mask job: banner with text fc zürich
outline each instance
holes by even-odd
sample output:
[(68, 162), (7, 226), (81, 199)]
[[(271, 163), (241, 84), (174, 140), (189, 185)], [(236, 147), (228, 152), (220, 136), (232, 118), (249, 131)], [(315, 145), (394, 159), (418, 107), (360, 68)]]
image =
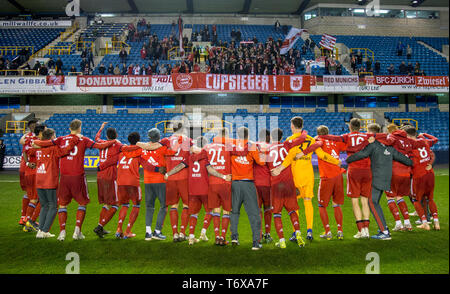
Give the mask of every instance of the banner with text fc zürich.
[(258, 92), (263, 93), (267, 92), (294, 93), (306, 93), (310, 92), (310, 76), (294, 75), (234, 75), (220, 74), (198, 73), (192, 73), (190, 74), (173, 74), (172, 76), (173, 86), (175, 91), (187, 91), (196, 90), (228, 92)]

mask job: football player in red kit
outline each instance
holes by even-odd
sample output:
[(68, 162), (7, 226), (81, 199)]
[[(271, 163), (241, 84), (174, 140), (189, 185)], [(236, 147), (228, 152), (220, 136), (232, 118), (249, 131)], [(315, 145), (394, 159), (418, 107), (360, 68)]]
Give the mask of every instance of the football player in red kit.
[[(119, 155), (107, 160), (99, 165), (99, 171), (103, 170), (115, 165), (118, 164), (117, 172), (118, 198), (118, 203), (122, 206), (119, 212), (119, 219), (117, 229), (115, 236), (119, 239), (128, 239), (136, 236), (131, 230), (139, 214), (140, 208), (140, 203), (142, 199), (142, 195), (140, 185), (140, 179), (139, 168), (142, 164), (145, 170), (152, 172), (159, 171), (159, 167), (155, 167), (150, 161), (146, 161), (142, 156), (142, 150), (140, 148), (134, 151), (122, 151)], [(138, 132), (133, 132), (128, 135), (128, 140), (131, 146), (134, 146), (140, 140), (140, 136)], [(123, 234), (123, 223), (126, 217), (128, 210), (130, 200), (133, 204), (133, 208), (130, 214), (126, 231)]]
[[(113, 165), (103, 170), (97, 172), (97, 176), (98, 198), (99, 204), (103, 204), (100, 214), (98, 225), (93, 231), (101, 238), (106, 234), (110, 233), (103, 228), (110, 221), (118, 209), (117, 178), (117, 165)], [(101, 140), (101, 133), (108, 122), (104, 122), (95, 137), (95, 141), (99, 143), (104, 143), (110, 141), (115, 141), (110, 147), (100, 150), (99, 163), (107, 162), (107, 160), (118, 156), (121, 151), (133, 151), (139, 149), (137, 146), (126, 146), (117, 141), (117, 131), (113, 128), (108, 128), (106, 132), (107, 140)]]
[[(440, 227), (436, 203), (434, 201), (434, 194), (435, 176), (432, 168), (432, 164), (434, 161), (434, 153), (431, 151), (429, 142), (422, 135), (421, 138), (417, 138), (413, 145), (413, 149), (411, 153), (411, 158), (413, 162), (412, 175), (412, 193), (414, 206), (422, 222), (423, 223), (417, 227), (426, 230), (430, 230), (430, 227), (428, 223), (426, 213), (422, 204), (421, 203), (423, 199), (426, 199), (433, 217), (435, 230), (440, 230)], [(408, 135), (408, 138), (412, 139), (416, 139), (417, 133), (416, 129), (413, 127), (406, 127), (405, 130)]]
[[(337, 238), (342, 241), (343, 237), (343, 231), (342, 227), (343, 221), (343, 215), (341, 205), (344, 205), (344, 195), (343, 174), (346, 170), (338, 166), (334, 165), (322, 160), (319, 157), (318, 162), (318, 166), (320, 175), (320, 179), (318, 193), (318, 203), (320, 215), (325, 232), (320, 237), (328, 240), (332, 240), (332, 234), (330, 228), (327, 207), (331, 199), (337, 226)], [(321, 148), (327, 153), (339, 160), (340, 152), (345, 151), (346, 145), (342, 142), (337, 142), (319, 138), (318, 141), (322, 143)], [(317, 135), (327, 135), (329, 131), (327, 126), (322, 125), (317, 128)]]
[[(73, 199), (79, 204), (76, 216), (76, 224), (73, 235), (73, 240), (80, 240), (85, 238), (81, 231), (86, 212), (86, 205), (90, 202), (84, 168), (84, 162), (85, 150), (88, 148), (104, 149), (112, 145), (116, 141), (110, 141), (102, 143), (97, 143), (86, 137), (83, 137), (69, 154), (60, 159), (60, 184), (57, 192), (59, 209), (58, 210), (58, 216), (60, 227), (60, 233), (57, 239), (61, 241), (65, 240), (66, 234), (67, 207)], [(42, 147), (56, 145), (63, 147), (67, 146), (73, 137), (81, 134), (82, 124), (81, 120), (75, 119), (70, 123), (69, 127), (71, 134), (49, 141), (43, 141), (35, 140), (35, 144)]]
[[(411, 186), (411, 167), (405, 165), (399, 162), (394, 160), (392, 167), (392, 172), (391, 187), (390, 191), (386, 191), (386, 195), (388, 206), (396, 222), (393, 231), (412, 230), (412, 226), (410, 222), (408, 208), (406, 203), (403, 198), (403, 196), (409, 196), (411, 192), (410, 190)], [(397, 126), (392, 124), (387, 127), (389, 134), (390, 134), (389, 139), (393, 141), (392, 146), (398, 151), (404, 155), (408, 156), (412, 150), (413, 142), (407, 136), (406, 132), (403, 130), (399, 130)], [(400, 211), (404, 219), (404, 226), (402, 223), (400, 217)]]
[(20, 178), (19, 179), (21, 188), (25, 193), (22, 198), (22, 203), (21, 216), (19, 221), (19, 225), (25, 225), (27, 220), (26, 215), (29, 203), (29, 199), (26, 193), (27, 189), (25, 179), (25, 173), (26, 165), (24, 157), (25, 147), (25, 143), (35, 136), (34, 131), (35, 133), (35, 127), (38, 121), (37, 119), (31, 119), (28, 123), (29, 132), (23, 135), (19, 142), (22, 146), (22, 150), (20, 166), (19, 171)]
[[(207, 240), (206, 235), (206, 231), (209, 225), (211, 218), (209, 217), (211, 210), (208, 205), (209, 182), (208, 173), (212, 173), (217, 177), (231, 181), (231, 175), (225, 176), (211, 168), (210, 164), (206, 156), (197, 156), (192, 154), (189, 158), (189, 162), (184, 162), (174, 168), (165, 175), (165, 179), (174, 174), (185, 167), (189, 168), (189, 208), (190, 220), (189, 243), (190, 246), (199, 241), (194, 236), (198, 215), (198, 213), (203, 205), (205, 212), (205, 216), (204, 225), (202, 229), (201, 237), (203, 240)], [(196, 148), (200, 149), (206, 146), (207, 142), (205, 137), (200, 136), (196, 140)]]
[(36, 182), (36, 155), (32, 147), (33, 142), (38, 139), (38, 136), (41, 136), (46, 127), (42, 124), (36, 124), (34, 128), (35, 136), (27, 137), (25, 143), (23, 147), (24, 152), (23, 157), (25, 164), (25, 169), (24, 176), (26, 189), (29, 202), (26, 210), (25, 219), (25, 224), (23, 228), (24, 231), (27, 232), (32, 230), (37, 231), (39, 226), (36, 222), (36, 220), (39, 215), (41, 206), (39, 202), (39, 198), (37, 193)]

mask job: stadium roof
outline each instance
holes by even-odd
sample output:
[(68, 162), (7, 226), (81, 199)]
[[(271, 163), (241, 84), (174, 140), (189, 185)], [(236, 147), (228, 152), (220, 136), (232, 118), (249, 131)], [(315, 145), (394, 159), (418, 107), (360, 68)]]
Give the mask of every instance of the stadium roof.
[[(196, 13), (194, 14), (223, 13), (262, 14), (301, 14), (303, 10), (315, 5), (325, 3), (357, 5), (359, 0), (251, 0), (146, 0), (80, 0), (80, 4), (82, 12), (87, 13), (175, 13)], [(65, 14), (65, 5), (72, 0), (0, 0), (0, 4), (2, 8), (1, 14), (35, 13)], [(448, 7), (448, 0), (420, 0), (419, 6), (434, 7)], [(402, 5), (406, 7), (411, 5), (411, 0), (383, 0), (380, 5)], [(366, 0), (362, 2), (371, 2)]]

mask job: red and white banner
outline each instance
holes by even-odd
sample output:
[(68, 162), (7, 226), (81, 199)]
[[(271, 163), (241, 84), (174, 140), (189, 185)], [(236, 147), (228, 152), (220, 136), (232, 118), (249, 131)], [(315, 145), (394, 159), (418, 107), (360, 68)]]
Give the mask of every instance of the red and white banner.
[(378, 85), (415, 85), (415, 77), (413, 76), (374, 76), (375, 84)]
[(46, 77), (46, 84), (49, 85), (64, 85), (65, 83), (65, 76), (61, 75), (50, 75)]
[(125, 76), (127, 75), (122, 76), (118, 75), (104, 76), (83, 76), (79, 75), (81, 76), (77, 76), (77, 87), (140, 87), (147, 86), (147, 87), (152, 85), (152, 76), (141, 76), (135, 75)]
[(324, 33), (320, 42), (319, 41), (319, 45), (322, 45), (320, 46), (329, 50), (333, 50), (333, 49), (335, 46), (336, 41), (336, 37), (329, 35)]
[(415, 76), (415, 83), (417, 87), (449, 87), (449, 77), (447, 76)]
[(304, 29), (300, 29), (292, 27), (287, 35), (286, 34), (285, 40), (284, 40), (280, 49), (280, 54), (283, 55), (288, 53), (288, 52), (293, 46), (300, 37), (301, 37), (302, 33), (308, 31)]
[(339, 75), (324, 75), (323, 78), (323, 85), (326, 87), (344, 87), (349, 86), (347, 87), (355, 86), (353, 87), (359, 86), (359, 77), (353, 75), (349, 76)]
[(291, 92), (306, 93), (310, 91), (310, 76), (300, 76), (292, 75), (288, 76), (282, 75), (275, 75), (271, 76), (267, 75), (234, 75), (218, 74), (194, 73), (192, 74), (173, 74), (172, 77), (174, 89), (176, 91), (183, 91), (198, 90), (209, 91), (232, 92)]

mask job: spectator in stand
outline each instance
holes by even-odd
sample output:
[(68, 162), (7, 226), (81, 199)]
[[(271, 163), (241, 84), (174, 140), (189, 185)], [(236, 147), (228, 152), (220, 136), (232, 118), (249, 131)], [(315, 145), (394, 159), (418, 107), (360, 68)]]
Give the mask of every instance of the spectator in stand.
[(234, 28), (233, 28), (230, 34), (231, 40), (234, 41), (236, 40), (236, 33)]
[(91, 71), (89, 64), (86, 64), (84, 68), (83, 75), (90, 75)]
[(274, 25), (274, 28), (276, 32), (280, 32), (281, 26), (281, 24), (280, 23), (277, 19)]
[(422, 71), (421, 69), (420, 74), (422, 76), (426, 76), (426, 74), (423, 69)]
[(119, 54), (119, 56), (121, 63), (126, 63), (126, 60), (128, 55), (124, 48), (122, 48)]
[(242, 35), (239, 29), (236, 31), (236, 39), (237, 43), (241, 42), (241, 39)]
[(414, 67), (414, 71), (419, 70), (420, 72), (420, 63), (418, 62), (417, 61)]
[[(102, 62), (98, 68), (98, 71), (100, 75), (104, 75), (106, 71), (106, 68)], [(110, 74), (109, 71), (109, 67), (108, 70), (108, 74)], [(111, 64), (110, 65), (111, 67)]]
[(77, 72), (77, 70), (75, 66), (73, 65), (72, 65), (69, 71), (69, 72), (73, 73)]
[(395, 68), (393, 64), (391, 64), (387, 69), (389, 75), (394, 75), (395, 71)]
[(133, 75), (133, 73), (134, 65), (132, 64), (131, 63), (128, 67), (127, 71), (127, 75)]
[(402, 56), (404, 48), (404, 43), (403, 45), (401, 41), (399, 41), (397, 45), (397, 56)]
[(364, 78), (365, 77), (367, 73), (367, 69), (363, 66), (364, 67), (360, 67), (358, 73), (358, 74), (360, 78)]
[(411, 62), (409, 62), (407, 66), (407, 74), (409, 75), (413, 75), (414, 71), (414, 68)]
[(399, 73), (402, 75), (406, 75), (408, 71), (407, 72), (407, 67), (404, 61), (403, 60), (399, 67)]
[(57, 68), (56, 71), (55, 75), (64, 75), (63, 70), (62, 72), (62, 68)]
[(44, 76), (48, 75), (48, 69), (45, 64), (43, 65), (39, 68), (39, 75)]
[(85, 67), (87, 63), (86, 58), (83, 58), (81, 62), (80, 63), (80, 69), (84, 70)]
[(372, 70), (372, 62), (368, 57), (365, 63), (365, 66), (368, 72), (371, 72)]
[(160, 74), (163, 75), (167, 75), (168, 71), (167, 73), (167, 69), (166, 65), (162, 65), (161, 67), (160, 65)]
[(147, 57), (147, 53), (146, 48), (144, 45), (140, 51), (141, 60), (142, 59), (144, 59), (144, 61)]
[(361, 65), (363, 60), (362, 52), (359, 50), (358, 49), (356, 56), (357, 60), (357, 64)]
[(406, 53), (407, 59), (411, 59), (412, 55), (412, 49), (408, 43), (406, 50)]
[(142, 64), (140, 68), (139, 76), (140, 75), (148, 75), (147, 68), (146, 69), (145, 64)]
[[(36, 70), (34, 71), (39, 72), (40, 69), (42, 65), (41, 64), (39, 61), (36, 61), (35, 66), (34, 64), (33, 70)], [(9, 69), (8, 65), (6, 63), (5, 65), (5, 69)]]
[(55, 75), (56, 73), (56, 71), (54, 67), (50, 68), (48, 70), (48, 75)]
[(379, 74), (381, 69), (381, 65), (379, 61), (378, 60), (375, 62), (374, 68), (375, 74), (379, 75), (377, 74)]
[[(117, 74), (126, 75), (128, 74), (128, 68), (125, 63), (122, 64), (122, 68), (121, 70), (119, 69), (119, 73), (117, 73)], [(118, 65), (117, 64), (115, 69), (118, 68), (119, 68)], [(116, 70), (114, 73), (115, 74), (116, 74)]]
[(56, 62), (56, 68), (57, 72), (58, 70), (62, 70), (63, 66), (63, 62), (62, 62), (61, 58), (58, 57), (57, 61)]
[(110, 63), (110, 65), (108, 67), (107, 71), (108, 75), (113, 75), (114, 73), (114, 68), (112, 63)]
[(91, 48), (90, 49), (86, 49), (87, 51), (87, 59), (89, 66), (95, 67), (93, 54)]
[(351, 67), (354, 74), (356, 71), (356, 66), (357, 60), (355, 55), (354, 54), (351, 58)]
[(55, 62), (52, 57), (50, 57), (48, 63), (47, 61), (47, 65), (50, 69), (51, 68), (55, 67)]
[(336, 71), (336, 75), (342, 75), (343, 71), (342, 68), (342, 64), (338, 64), (337, 67)]
[(330, 75), (336, 75), (336, 72), (337, 66), (335, 61), (331, 60), (329, 64), (329, 71)]
[(135, 75), (139, 75), (140, 73), (140, 68), (139, 64), (136, 64), (136, 66), (134, 66), (133, 70), (133, 74)]

